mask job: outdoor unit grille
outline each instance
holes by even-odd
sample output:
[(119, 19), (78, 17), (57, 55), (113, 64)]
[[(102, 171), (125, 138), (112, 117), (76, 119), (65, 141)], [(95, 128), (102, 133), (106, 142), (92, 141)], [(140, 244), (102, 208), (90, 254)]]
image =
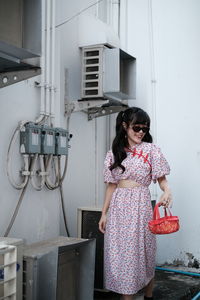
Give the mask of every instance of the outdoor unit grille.
[[(0, 253), (0, 299), (4, 299), (3, 296), (3, 292), (4, 294), (5, 299), (12, 299), (21, 300), (22, 300), (22, 266), (23, 244), (23, 240), (21, 239), (6, 237), (0, 237), (0, 245), (2, 248), (2, 245), (7, 245), (5, 249), (1, 248)], [(13, 293), (12, 297), (10, 296), (6, 298), (6, 295), (10, 286), (10, 289), (11, 295), (13, 291)], [(8, 276), (13, 276), (14, 279), (9, 281), (7, 280), (11, 277)], [(16, 294), (15, 296), (14, 290), (16, 290)]]
[(17, 254), (17, 250), (16, 246), (6, 245), (0, 245), (0, 267), (1, 271), (0, 290), (0, 299), (7, 299), (16, 300), (16, 272)]
[(100, 99), (118, 100), (136, 99), (136, 59), (129, 54), (118, 48), (110, 48), (104, 45), (98, 45), (100, 46), (82, 47), (82, 85), (81, 98), (84, 100), (93, 100)]
[(94, 285), (95, 289), (99, 290), (103, 290), (104, 288), (104, 275), (103, 270), (104, 248), (104, 235), (99, 231), (98, 227), (98, 223), (100, 219), (101, 215), (101, 209), (99, 208), (78, 208), (78, 237), (83, 238), (95, 238), (96, 240), (96, 246), (95, 267), (95, 280)]
[(94, 98), (103, 98), (102, 83), (102, 63), (103, 51), (103, 47), (99, 47), (95, 48), (83, 48), (82, 57), (82, 98), (89, 98), (87, 99)]

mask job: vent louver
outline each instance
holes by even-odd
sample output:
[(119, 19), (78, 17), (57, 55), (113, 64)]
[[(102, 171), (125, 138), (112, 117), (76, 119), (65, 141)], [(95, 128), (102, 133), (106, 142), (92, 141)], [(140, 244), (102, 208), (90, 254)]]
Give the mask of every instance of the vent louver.
[(92, 100), (106, 100), (104, 99), (119, 101), (118, 105), (125, 104), (124, 100), (125, 101), (136, 98), (136, 59), (132, 56), (119, 48), (111, 48), (105, 45), (93, 45), (95, 46), (82, 47), (82, 84), (81, 99), (87, 101)]
[(103, 98), (102, 85), (102, 65), (103, 49), (102, 47), (99, 47), (95, 48), (84, 48), (83, 52), (82, 53), (82, 99), (88, 99), (95, 98), (95, 99), (99, 98)]

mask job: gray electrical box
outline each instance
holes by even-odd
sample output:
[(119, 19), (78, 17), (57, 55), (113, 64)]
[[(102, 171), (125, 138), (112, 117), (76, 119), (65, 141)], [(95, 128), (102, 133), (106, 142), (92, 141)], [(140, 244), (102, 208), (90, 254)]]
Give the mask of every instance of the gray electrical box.
[(41, 127), (41, 154), (55, 154), (55, 129), (45, 125)]
[(37, 125), (33, 123), (28, 123), (21, 129), (20, 134), (20, 150), (22, 154), (31, 154), (40, 153), (41, 151), (41, 126)]
[(68, 153), (68, 135), (69, 137), (68, 131), (62, 128), (55, 128), (56, 134), (56, 141), (55, 154), (58, 155), (67, 155)]

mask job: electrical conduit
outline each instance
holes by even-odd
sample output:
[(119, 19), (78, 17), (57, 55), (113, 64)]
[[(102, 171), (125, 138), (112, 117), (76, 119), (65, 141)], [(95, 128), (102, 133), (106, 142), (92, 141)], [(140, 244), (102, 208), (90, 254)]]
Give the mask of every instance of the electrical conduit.
[(55, 0), (51, 0), (52, 4), (51, 6), (52, 10), (52, 12), (51, 17), (52, 15), (51, 24), (51, 93), (50, 112), (50, 120), (51, 126), (54, 126), (55, 116), (55, 92), (56, 94), (55, 85), (55, 12), (56, 14)]
[(46, 31), (45, 27), (46, 21), (46, 0), (42, 0), (42, 19), (41, 46), (41, 56), (40, 60), (41, 74), (41, 79), (40, 86), (41, 90), (40, 101), (40, 113), (39, 117), (35, 120), (36, 125), (37, 124), (41, 122), (45, 119), (45, 99), (46, 95), (45, 86), (45, 74), (46, 70), (45, 65), (46, 54), (45, 53), (46, 49), (45, 45), (46, 41)]

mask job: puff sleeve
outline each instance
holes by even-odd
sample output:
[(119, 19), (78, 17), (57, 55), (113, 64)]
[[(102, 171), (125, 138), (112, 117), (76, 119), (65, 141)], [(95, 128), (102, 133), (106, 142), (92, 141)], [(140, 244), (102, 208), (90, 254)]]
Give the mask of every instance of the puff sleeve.
[(114, 159), (112, 151), (111, 150), (107, 152), (104, 162), (104, 168), (103, 172), (104, 180), (105, 183), (117, 183), (117, 181), (114, 177), (112, 173), (109, 168), (113, 163), (114, 161)]
[(152, 179), (155, 184), (157, 180), (157, 179), (165, 175), (168, 175), (170, 172), (170, 167), (161, 150), (158, 146), (154, 145), (152, 145), (152, 154), (151, 152), (152, 157), (151, 161), (152, 169)]

